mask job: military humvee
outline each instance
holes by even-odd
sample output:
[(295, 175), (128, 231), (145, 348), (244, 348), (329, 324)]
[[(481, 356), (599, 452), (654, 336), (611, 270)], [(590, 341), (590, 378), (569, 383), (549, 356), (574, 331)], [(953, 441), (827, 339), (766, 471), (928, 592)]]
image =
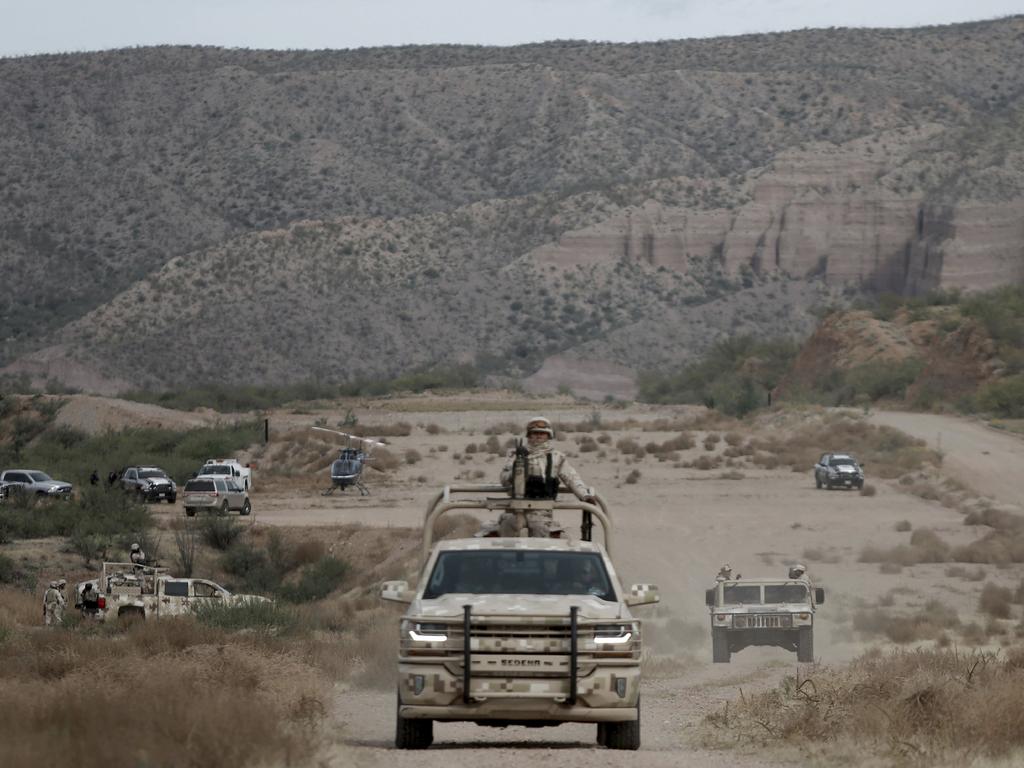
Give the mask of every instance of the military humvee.
[[(445, 487), (429, 504), (424, 526), (424, 562), (416, 590), (403, 581), (385, 582), (382, 592), (383, 599), (410, 604), (400, 623), (399, 675), (395, 746), (404, 749), (423, 749), (433, 742), (433, 721), (469, 721), (488, 726), (551, 726), (567, 722), (597, 723), (597, 743), (612, 749), (638, 749), (640, 741), (640, 693), (641, 627), (628, 608), (659, 601), (655, 585), (634, 585), (627, 592), (621, 588), (610, 558), (612, 531), (606, 507), (599, 497), (596, 505), (573, 501), (480, 498), (487, 493), (505, 493), (501, 486), (469, 485)], [(541, 508), (583, 512), (582, 539), (477, 537), (432, 543), (434, 523), (449, 510), (487, 510), (516, 513)], [(604, 530), (604, 545), (589, 540), (594, 517)], [(477, 498), (453, 499), (457, 494), (472, 494)]]
[(709, 608), (712, 635), (713, 663), (729, 663), (732, 654), (750, 646), (774, 646), (797, 652), (799, 662), (810, 662), (814, 661), (813, 632), (816, 607), (824, 602), (825, 597), (823, 588), (813, 588), (806, 576), (795, 579), (741, 579), (719, 581), (715, 587), (706, 591), (706, 604)]

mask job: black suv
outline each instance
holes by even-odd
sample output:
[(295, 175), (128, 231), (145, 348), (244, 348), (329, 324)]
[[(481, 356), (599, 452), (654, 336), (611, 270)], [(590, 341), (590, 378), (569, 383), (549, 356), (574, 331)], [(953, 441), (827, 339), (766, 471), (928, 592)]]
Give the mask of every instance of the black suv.
[(173, 480), (161, 468), (148, 466), (127, 467), (121, 472), (120, 479), (121, 486), (127, 491), (136, 493), (142, 501), (155, 502), (165, 499), (170, 503), (175, 503), (177, 496), (177, 488)]
[(824, 453), (814, 467), (815, 482), (818, 489), (824, 487), (830, 490), (834, 488), (862, 488), (864, 483), (864, 474), (862, 466), (850, 454), (832, 453)]

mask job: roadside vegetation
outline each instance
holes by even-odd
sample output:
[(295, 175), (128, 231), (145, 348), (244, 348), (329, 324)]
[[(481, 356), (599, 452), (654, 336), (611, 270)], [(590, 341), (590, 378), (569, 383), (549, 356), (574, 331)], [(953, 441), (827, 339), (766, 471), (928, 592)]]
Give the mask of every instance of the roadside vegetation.
[(741, 416), (770, 404), (769, 392), (777, 385), (790, 366), (799, 349), (795, 342), (783, 339), (763, 341), (750, 336), (740, 336), (718, 342), (701, 361), (670, 373), (646, 372), (638, 380), (638, 401), (654, 403), (678, 403), (701, 404), (732, 416)]
[(1024, 730), (1020, 726), (1024, 705), (1024, 650), (1017, 648), (1006, 653), (960, 652), (955, 650), (871, 651), (842, 668), (820, 667), (804, 668), (795, 676), (788, 676), (777, 689), (746, 695), (705, 717), (705, 742), (718, 748), (782, 746), (798, 749), (802, 755), (838, 764), (865, 764), (924, 766), (977, 764), (978, 759), (1018, 761), (1024, 746)]

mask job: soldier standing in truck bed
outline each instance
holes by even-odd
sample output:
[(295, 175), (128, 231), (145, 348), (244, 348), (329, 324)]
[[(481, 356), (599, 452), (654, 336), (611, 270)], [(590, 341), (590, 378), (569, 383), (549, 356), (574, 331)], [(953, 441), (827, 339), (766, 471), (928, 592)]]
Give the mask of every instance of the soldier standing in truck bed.
[[(559, 483), (563, 483), (581, 500), (588, 503), (596, 503), (595, 492), (584, 484), (576, 471), (569, 463), (564, 454), (550, 446), (554, 436), (554, 431), (550, 421), (542, 416), (529, 419), (526, 429), (528, 454), (527, 463), (526, 498), (539, 499), (553, 499), (557, 497)], [(525, 515), (530, 537), (548, 537), (552, 531), (552, 512), (536, 510)], [(517, 516), (513, 513), (505, 513), (499, 521), (500, 535), (513, 537), (519, 535)], [(516, 455), (514, 450), (509, 452), (506, 463), (501, 472), (501, 484), (508, 489), (512, 489), (513, 471)]]

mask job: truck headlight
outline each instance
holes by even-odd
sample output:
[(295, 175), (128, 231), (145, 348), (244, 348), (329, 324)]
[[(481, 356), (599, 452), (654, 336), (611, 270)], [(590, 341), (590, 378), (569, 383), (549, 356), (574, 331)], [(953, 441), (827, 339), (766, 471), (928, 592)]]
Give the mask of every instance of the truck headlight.
[(620, 645), (628, 643), (633, 638), (633, 627), (630, 625), (611, 625), (609, 626), (599, 626), (595, 627), (595, 636), (594, 641), (596, 645)]
[(433, 624), (417, 624), (409, 630), (409, 635), (412, 640), (416, 642), (428, 642), (435, 643), (446, 642), (448, 638), (445, 625)]

